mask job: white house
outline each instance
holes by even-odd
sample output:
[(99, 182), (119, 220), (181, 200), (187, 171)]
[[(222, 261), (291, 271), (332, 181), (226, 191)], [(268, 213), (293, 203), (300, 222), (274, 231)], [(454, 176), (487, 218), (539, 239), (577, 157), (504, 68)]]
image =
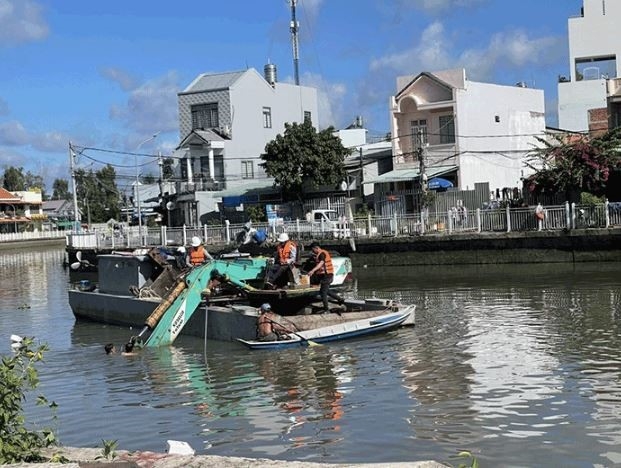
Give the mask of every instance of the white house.
[[(565, 130), (584, 132), (589, 131), (589, 110), (607, 108), (607, 97), (617, 95), (615, 100), (619, 100), (618, 92), (619, 86), (618, 79), (621, 75), (621, 69), (617, 58), (621, 53), (621, 30), (618, 25), (621, 15), (621, 3), (617, 0), (584, 0), (580, 16), (568, 18), (568, 28), (570, 77), (559, 77), (558, 90), (558, 105), (559, 127)], [(617, 108), (617, 126), (619, 116)]]
[(275, 65), (267, 64), (264, 77), (253, 68), (236, 72), (199, 75), (188, 87), (178, 94), (179, 116), (181, 141), (173, 157), (181, 158), (176, 175), (184, 182), (178, 183), (172, 216), (177, 224), (195, 225), (204, 221), (203, 216), (218, 209), (218, 204), (223, 197), (243, 195), (247, 190), (271, 187), (273, 182), (259, 166), (266, 144), (284, 131), (286, 122), (302, 122), (308, 119), (317, 126), (318, 118), (317, 92), (314, 88), (277, 82)]
[[(444, 71), (397, 77), (397, 94), (390, 99), (391, 125), (393, 140), (393, 170), (378, 177), (374, 182), (401, 184), (396, 189), (406, 189), (419, 179), (421, 168), (428, 179), (438, 176), (448, 179), (457, 187), (464, 190), (473, 190), (475, 184), (488, 182), (491, 189), (521, 187), (521, 178), (528, 175), (524, 165), (526, 155), (536, 141), (534, 136), (543, 136), (545, 129), (544, 104), (544, 94), (542, 90), (526, 88), (523, 84), (509, 86), (469, 81), (464, 68)], [(418, 147), (424, 150), (423, 167), (419, 157)]]

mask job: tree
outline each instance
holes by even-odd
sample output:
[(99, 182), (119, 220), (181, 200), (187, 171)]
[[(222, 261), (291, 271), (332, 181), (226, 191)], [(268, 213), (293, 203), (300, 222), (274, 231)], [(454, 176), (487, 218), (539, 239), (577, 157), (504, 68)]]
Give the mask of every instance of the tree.
[(174, 175), (174, 171), (173, 167), (174, 163), (174, 159), (172, 158), (164, 158), (162, 162), (162, 176), (164, 180), (168, 180), (172, 178)]
[(340, 138), (334, 135), (334, 127), (317, 132), (310, 122), (299, 123), (286, 123), (284, 135), (279, 135), (266, 145), (261, 164), (268, 176), (275, 178), (275, 185), (279, 185), (283, 190), (285, 194), (294, 194), (301, 197), (303, 184), (307, 180), (315, 187), (340, 183), (345, 178), (344, 159), (351, 152), (342, 145)]
[(22, 191), (26, 189), (26, 184), (24, 172), (22, 167), (17, 168), (10, 166), (5, 169), (3, 179), (3, 186), (6, 190), (11, 191)]
[(33, 174), (29, 171), (24, 175), (25, 186), (25, 190), (35, 191), (36, 192), (40, 192), (42, 196), (42, 199), (45, 199), (45, 184), (42, 176)]
[(68, 200), (71, 198), (71, 194), (68, 188), (68, 181), (65, 179), (55, 179), (53, 183), (53, 190), (52, 199), (59, 200)]
[(111, 165), (107, 165), (95, 173), (90, 169), (87, 173), (84, 169), (79, 169), (75, 171), (77, 190), (77, 196), (83, 221), (88, 219), (90, 213), (90, 222), (107, 222), (110, 218), (119, 219), (120, 214), (119, 201), (119, 193), (115, 183), (116, 175), (115, 169)]
[(534, 150), (526, 165), (537, 172), (526, 180), (527, 189), (534, 193), (549, 192), (566, 194), (568, 200), (575, 199), (577, 194), (583, 191), (595, 194), (601, 194), (606, 187), (611, 171), (621, 167), (621, 129), (615, 129), (601, 136), (592, 138), (586, 135), (574, 136), (569, 138), (565, 135), (552, 135), (552, 141), (541, 138), (536, 138), (543, 146)]
[(156, 182), (156, 181), (155, 177), (151, 174), (147, 174), (143, 176), (142, 177), (142, 183), (145, 184), (152, 184)]

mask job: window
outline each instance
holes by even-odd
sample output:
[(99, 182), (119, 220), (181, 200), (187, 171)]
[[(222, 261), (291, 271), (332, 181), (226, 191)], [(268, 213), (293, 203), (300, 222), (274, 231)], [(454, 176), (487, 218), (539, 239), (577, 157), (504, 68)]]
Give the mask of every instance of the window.
[(427, 119), (420, 119), (411, 121), (411, 139), (413, 148), (417, 148), (423, 145), (427, 144)]
[(616, 55), (592, 58), (579, 58), (575, 60), (575, 65), (576, 81), (588, 80), (607, 79), (616, 78)]
[(272, 123), (271, 108), (269, 107), (263, 107), (263, 127), (266, 128), (272, 128)]
[(204, 104), (191, 106), (192, 125), (192, 129), (206, 129), (219, 128), (218, 103), (210, 103), (208, 104)]
[(439, 126), (440, 144), (446, 144), (455, 143), (455, 134), (454, 117), (451, 115), (444, 116), (439, 116)]
[(307, 123), (312, 123), (312, 119), (311, 112), (309, 111), (304, 111), (304, 122)]
[(247, 160), (249, 161), (242, 161), (241, 172), (242, 179), (254, 179), (253, 161)]

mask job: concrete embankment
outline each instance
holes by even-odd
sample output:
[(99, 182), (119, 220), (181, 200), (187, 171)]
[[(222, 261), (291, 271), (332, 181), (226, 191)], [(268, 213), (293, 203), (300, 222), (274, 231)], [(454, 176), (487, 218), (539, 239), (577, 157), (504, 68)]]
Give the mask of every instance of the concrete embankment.
[(0, 251), (8, 251), (6, 250), (16, 251), (31, 250), (35, 248), (59, 247), (64, 247), (66, 244), (66, 239), (63, 237), (60, 238), (36, 239), (9, 241), (0, 242)]
[(427, 235), (416, 237), (391, 237), (375, 239), (363, 239), (352, 242), (345, 239), (341, 240), (325, 241), (323, 247), (351, 257), (354, 266), (394, 266), (427, 265), (546, 263), (615, 262), (621, 262), (621, 229), (591, 229), (587, 230), (526, 232)]
[(102, 458), (102, 449), (86, 448), (58, 448), (45, 450), (46, 456), (61, 455), (70, 462), (61, 464), (45, 462), (41, 463), (23, 463), (3, 466), (18, 467), (56, 468), (60, 466), (64, 468), (162, 468), (199, 468), (208, 467), (231, 468), (266, 467), (311, 468), (346, 468), (350, 467), (385, 468), (444, 468), (448, 467), (433, 461), (406, 462), (394, 463), (355, 463), (331, 464), (263, 459), (257, 459), (203, 455), (195, 456), (186, 456), (152, 452), (139, 452), (117, 451), (113, 460)]

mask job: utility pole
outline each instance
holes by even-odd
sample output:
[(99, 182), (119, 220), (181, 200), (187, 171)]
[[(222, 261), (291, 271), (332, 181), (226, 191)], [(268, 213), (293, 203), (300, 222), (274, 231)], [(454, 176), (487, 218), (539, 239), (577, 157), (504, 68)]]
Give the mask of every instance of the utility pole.
[(291, 8), (291, 16), (290, 29), (292, 37), (293, 58), (294, 66), (294, 76), (295, 84), (299, 86), (299, 69), (298, 64), (299, 60), (298, 45), (298, 39), (299, 23), (296, 19), (296, 8), (297, 0), (290, 0)]
[(360, 195), (363, 202), (364, 202), (364, 198), (363, 177), (363, 150), (362, 146), (360, 147), (359, 148), (359, 169), (360, 173), (359, 180), (359, 185)]
[(426, 168), (426, 148), (423, 142), (423, 133), (422, 129), (418, 129), (418, 142), (419, 146), (417, 152), (419, 163), (419, 180), (424, 200), (428, 190)]
[(74, 213), (74, 230), (77, 232), (80, 226), (80, 217), (78, 208), (77, 197), (77, 191), (75, 173), (74, 159), (76, 155), (73, 150), (71, 142), (69, 140), (69, 147), (70, 167), (72, 182), (73, 199)]

